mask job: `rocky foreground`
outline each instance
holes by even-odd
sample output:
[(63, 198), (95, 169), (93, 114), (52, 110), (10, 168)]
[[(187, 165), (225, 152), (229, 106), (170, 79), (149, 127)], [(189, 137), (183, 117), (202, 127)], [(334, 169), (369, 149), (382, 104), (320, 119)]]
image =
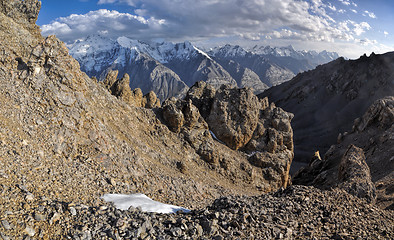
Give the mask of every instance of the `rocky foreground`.
[[(322, 191), (312, 187), (300, 186), (291, 186), (284, 190), (280, 190), (274, 193), (251, 197), (240, 197), (230, 196), (217, 199), (210, 205), (204, 208), (186, 213), (168, 214), (146, 213), (134, 208), (125, 211), (119, 210), (108, 204), (95, 207), (53, 201), (46, 199), (41, 200), (35, 207), (18, 213), (25, 215), (28, 223), (43, 227), (38, 231), (29, 226), (25, 226), (24, 232), (27, 236), (23, 239), (30, 239), (29, 235), (37, 239), (174, 239), (329, 239), (390, 239), (394, 234), (394, 216), (391, 212), (380, 209), (341, 190), (329, 191)], [(9, 223), (9, 219), (16, 213), (8, 212), (7, 218), (2, 221), (2, 226), (10, 231), (16, 227)], [(61, 226), (63, 231), (54, 231), (54, 226)], [(0, 234), (5, 239), (9, 239), (4, 232)]]

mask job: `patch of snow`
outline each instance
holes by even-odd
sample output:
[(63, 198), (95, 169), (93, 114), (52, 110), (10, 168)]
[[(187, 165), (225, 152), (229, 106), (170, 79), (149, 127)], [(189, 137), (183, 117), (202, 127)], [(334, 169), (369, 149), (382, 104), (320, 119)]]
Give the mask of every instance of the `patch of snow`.
[(257, 153), (261, 153), (258, 151), (254, 151), (251, 153), (246, 155), (249, 157), (252, 157), (253, 156)]
[(209, 55), (201, 50), (197, 48), (194, 46), (192, 47), (199, 53), (211, 60), (212, 60), (210, 56), (209, 58)]
[(141, 208), (141, 210), (145, 212), (166, 213), (175, 213), (181, 210), (185, 212), (191, 212), (188, 209), (181, 207), (173, 205), (165, 204), (151, 199), (145, 195), (140, 193), (132, 194), (128, 195), (124, 194), (106, 194), (101, 198), (107, 202), (113, 202), (116, 208), (122, 210), (127, 210), (131, 207), (137, 208)]

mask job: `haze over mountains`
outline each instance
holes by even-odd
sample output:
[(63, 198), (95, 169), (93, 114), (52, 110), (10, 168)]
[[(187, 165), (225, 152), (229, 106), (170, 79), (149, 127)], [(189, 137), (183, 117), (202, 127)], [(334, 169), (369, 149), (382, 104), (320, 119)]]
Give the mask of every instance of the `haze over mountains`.
[(312, 69), (318, 65), (339, 58), (338, 54), (324, 51), (320, 53), (313, 51), (296, 51), (291, 46), (278, 48), (257, 46), (247, 49), (237, 46), (227, 45), (204, 51), (188, 42), (180, 43), (160, 42), (146, 43), (124, 37), (120, 37), (115, 40), (98, 35), (94, 35), (74, 43), (70, 48), (70, 54), (79, 61), (82, 70), (90, 76), (94, 76), (101, 80), (105, 77), (109, 70), (118, 70), (121, 77), (125, 73), (129, 74), (131, 81), (130, 88), (141, 88), (144, 94), (153, 90), (162, 101), (172, 96), (179, 97), (184, 96), (187, 90), (196, 82), (201, 80), (211, 84), (216, 87), (225, 84), (241, 87), (252, 87), (255, 93), (260, 93), (269, 87), (288, 81), (300, 72)]

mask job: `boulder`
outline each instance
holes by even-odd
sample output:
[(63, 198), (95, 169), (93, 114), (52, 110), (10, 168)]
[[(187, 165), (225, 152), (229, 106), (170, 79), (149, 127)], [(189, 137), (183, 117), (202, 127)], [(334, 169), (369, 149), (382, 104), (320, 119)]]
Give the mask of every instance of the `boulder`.
[(243, 89), (232, 88), (228, 86), (223, 86), (216, 92), (210, 113), (207, 119), (210, 129), (214, 132), (218, 139), (219, 139), (232, 149), (236, 150), (245, 146), (250, 141), (259, 121), (259, 112), (261, 108), (260, 102), (256, 95), (254, 95), (252, 90), (247, 88)]
[(146, 108), (153, 108), (160, 107), (160, 99), (157, 98), (156, 94), (152, 91), (151, 91), (145, 95), (144, 96), (142, 102), (142, 106)]
[(338, 177), (339, 182), (338, 187), (343, 189), (349, 193), (360, 198), (364, 198), (369, 202), (375, 202), (376, 198), (376, 190), (374, 184), (371, 179), (370, 170), (365, 160), (365, 156), (363, 150), (351, 144), (343, 156), (339, 166)]

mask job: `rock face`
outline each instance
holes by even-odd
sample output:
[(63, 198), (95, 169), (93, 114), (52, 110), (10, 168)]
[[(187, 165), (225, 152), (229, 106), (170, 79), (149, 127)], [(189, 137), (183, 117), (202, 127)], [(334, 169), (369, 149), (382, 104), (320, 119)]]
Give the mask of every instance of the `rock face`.
[(277, 105), (287, 111), (294, 113), (295, 117), (292, 121), (292, 126), (294, 131), (295, 153), (295, 161), (303, 162), (307, 162), (312, 154), (317, 150), (324, 154), (337, 139), (338, 134), (349, 130), (352, 126), (353, 120), (361, 116), (375, 100), (388, 96), (392, 96), (394, 91), (394, 73), (392, 70), (394, 67), (394, 54), (393, 52), (380, 55), (371, 54), (369, 57), (364, 56), (356, 60), (345, 60), (341, 58), (327, 64), (318, 67), (314, 70), (302, 73), (298, 75), (290, 81), (278, 86), (273, 87), (262, 93), (259, 97), (267, 97)]
[[(205, 136), (204, 145), (193, 146), (202, 157), (211, 163), (217, 163), (217, 155), (212, 153), (218, 152), (217, 148), (212, 142), (212, 138), (207, 129), (211, 131), (214, 138), (234, 150), (239, 150), (248, 154), (248, 162), (254, 167), (261, 169), (257, 175), (262, 177), (265, 186), (270, 186), (275, 189), (281, 186), (286, 186), (289, 182), (289, 169), (294, 155), (293, 150), (292, 131), (290, 123), (293, 115), (284, 111), (273, 104), (269, 105), (268, 99), (259, 100), (253, 93), (251, 89), (239, 89), (228, 86), (222, 86), (220, 89), (216, 90), (210, 85), (203, 82), (198, 82), (191, 87), (186, 95), (185, 99), (174, 104), (174, 100), (168, 101), (163, 111), (164, 117), (170, 129), (176, 132), (180, 132), (185, 122), (185, 115), (184, 106), (187, 102), (188, 107), (186, 109), (198, 108), (204, 120), (203, 123), (204, 134), (199, 134), (199, 136)], [(228, 166), (233, 160), (229, 159), (219, 160), (219, 162), (228, 162), (224, 165)], [(200, 114), (198, 114), (198, 119), (201, 119)]]
[(165, 101), (163, 105), (163, 116), (165, 121), (171, 130), (175, 132), (181, 132), (184, 138), (196, 151), (201, 157), (204, 160), (208, 163), (215, 165), (219, 163), (219, 156), (218, 151), (215, 146), (214, 141), (209, 131), (208, 125), (205, 121), (200, 114), (198, 109), (193, 105), (191, 101), (179, 100), (172, 98)]
[[(393, 162), (394, 150), (393, 146), (394, 142), (394, 97), (388, 97), (378, 100), (373, 103), (362, 117), (355, 120), (352, 130), (338, 135), (338, 143), (330, 148), (325, 155), (323, 160), (314, 158), (307, 167), (300, 169), (292, 180), (294, 184), (312, 185), (324, 189), (328, 189), (339, 186), (356, 195), (365, 198), (369, 201), (373, 202), (376, 188), (376, 202), (378, 206), (389, 209), (393, 209), (394, 203), (394, 193), (393, 188), (394, 180), (394, 166)], [(369, 183), (369, 174), (371, 179), (373, 184)], [(365, 156), (366, 165), (362, 162)]]

